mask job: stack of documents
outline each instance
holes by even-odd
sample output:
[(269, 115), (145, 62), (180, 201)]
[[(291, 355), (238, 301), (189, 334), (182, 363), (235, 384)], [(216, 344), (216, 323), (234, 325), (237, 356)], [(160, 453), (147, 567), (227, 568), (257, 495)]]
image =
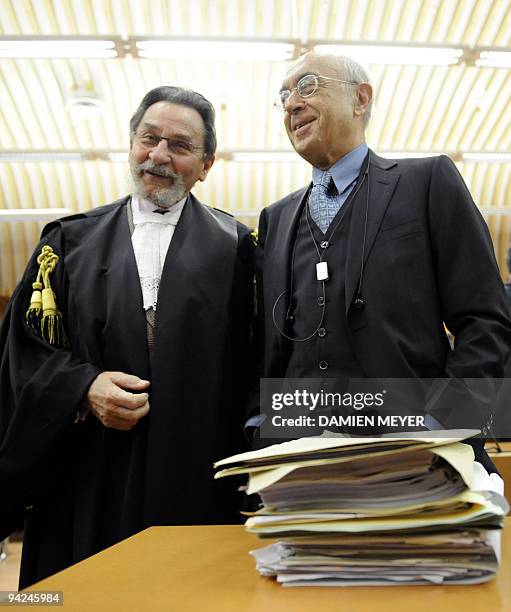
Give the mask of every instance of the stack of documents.
[(247, 494), (259, 493), (263, 506), (246, 521), (246, 529), (262, 538), (278, 538), (277, 542), (252, 552), (260, 574), (277, 577), (284, 586), (337, 586), (400, 584), (467, 584), (487, 581), (495, 575), (499, 561), (500, 528), (509, 507), (498, 485), (474, 459), (472, 447), (461, 442), (470, 432), (452, 431), (440, 437), (363, 438), (337, 437), (304, 438), (224, 459), (215, 465), (221, 469), (216, 478), (246, 472), (249, 476)]

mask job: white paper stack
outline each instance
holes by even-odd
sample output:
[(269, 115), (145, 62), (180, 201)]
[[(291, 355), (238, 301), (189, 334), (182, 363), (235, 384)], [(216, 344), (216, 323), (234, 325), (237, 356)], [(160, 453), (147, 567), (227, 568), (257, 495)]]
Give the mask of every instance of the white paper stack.
[(338, 586), (400, 584), (467, 584), (487, 581), (496, 574), (499, 562), (500, 528), (509, 507), (496, 483), (474, 459), (472, 447), (460, 442), (473, 432), (463, 431), (442, 432), (444, 437), (417, 437), (413, 434), (399, 438), (377, 438), (323, 437), (295, 440), (219, 461), (215, 466), (223, 468), (215, 477), (244, 473), (249, 474), (248, 493), (259, 493), (263, 506), (245, 522), (247, 530), (265, 538), (278, 538), (277, 542), (253, 552), (259, 573), (274, 577), (285, 586)]

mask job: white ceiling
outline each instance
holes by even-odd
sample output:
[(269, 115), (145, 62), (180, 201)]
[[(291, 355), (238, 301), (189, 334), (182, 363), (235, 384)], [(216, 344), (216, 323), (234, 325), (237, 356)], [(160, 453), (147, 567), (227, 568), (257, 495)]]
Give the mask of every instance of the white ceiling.
[[(111, 201), (129, 192), (127, 163), (107, 161), (109, 151), (128, 151), (128, 120), (147, 90), (166, 83), (194, 88), (210, 99), (217, 109), (217, 129), (220, 155), (206, 182), (196, 186), (195, 194), (210, 205), (235, 213), (240, 219), (254, 226), (259, 209), (306, 183), (310, 177), (309, 165), (292, 155), (295, 161), (231, 162), (233, 151), (291, 151), (279, 113), (271, 105), (287, 66), (284, 62), (226, 60), (144, 59), (129, 53), (130, 37), (157, 36), (285, 39), (295, 44), (295, 55), (317, 40), (395, 44), (449, 45), (464, 48), (464, 61), (457, 66), (371, 65), (377, 103), (367, 134), (369, 145), (379, 152), (447, 152), (453, 156), (473, 196), (487, 218), (501, 267), (510, 241), (511, 187), (511, 162), (462, 162), (463, 152), (511, 152), (511, 69), (477, 67), (473, 60), (479, 47), (511, 49), (511, 0), (149, 0), (0, 0), (0, 37), (100, 36), (115, 35), (126, 42), (123, 57), (112, 59), (0, 59), (0, 140), (2, 152), (77, 152), (83, 157), (77, 161), (0, 161), (0, 209), (65, 208), (79, 212)], [(0, 221), (0, 294), (11, 293), (37, 240), (43, 221)], [(102, 114), (78, 122), (66, 109), (66, 100), (79, 86), (95, 90), (103, 103)]]

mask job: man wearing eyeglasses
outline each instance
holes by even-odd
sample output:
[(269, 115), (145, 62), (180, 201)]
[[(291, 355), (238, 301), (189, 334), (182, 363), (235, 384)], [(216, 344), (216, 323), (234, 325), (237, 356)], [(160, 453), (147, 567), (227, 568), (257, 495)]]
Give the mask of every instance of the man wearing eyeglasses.
[[(422, 159), (384, 159), (368, 149), (364, 133), (372, 111), (373, 93), (367, 72), (351, 58), (307, 54), (296, 60), (286, 75), (275, 104), (283, 110), (284, 125), (294, 150), (312, 166), (312, 183), (262, 210), (259, 226), (260, 263), (258, 273), (260, 323), (263, 358), (262, 374), (265, 378), (330, 379), (400, 378), (405, 379), (461, 379), (502, 377), (511, 331), (502, 285), (488, 230), (453, 162), (445, 156)], [(442, 398), (453, 397), (440, 383), (430, 390), (426, 429), (465, 427), (468, 406), (449, 404), (447, 413)], [(474, 443), (478, 458), (492, 469), (479, 440)], [(456, 338), (454, 350), (450, 349), (443, 322)], [(253, 416), (246, 425), (259, 425), (263, 419)]]
[(131, 120), (129, 161), (133, 182), (133, 194), (111, 204), (49, 224), (23, 278), (12, 299), (2, 332), (0, 489), (4, 492), (0, 513), (2, 531), (27, 516), (20, 586), (26, 586), (152, 525), (168, 525), (240, 522), (236, 486), (213, 480), (212, 461), (242, 450), (242, 415), (247, 375), (247, 349), (253, 297), (253, 242), (248, 229), (227, 214), (201, 204), (190, 192), (197, 181), (204, 181), (215, 159), (216, 142), (213, 106), (199, 93), (177, 87), (159, 87), (147, 93)]

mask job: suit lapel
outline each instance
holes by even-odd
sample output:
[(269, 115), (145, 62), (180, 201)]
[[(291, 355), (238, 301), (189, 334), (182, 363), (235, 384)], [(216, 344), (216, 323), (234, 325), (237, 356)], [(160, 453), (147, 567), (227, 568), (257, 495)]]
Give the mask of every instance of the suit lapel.
[[(392, 160), (386, 160), (376, 155), (371, 151), (370, 155), (369, 174), (366, 185), (362, 188), (353, 203), (353, 211), (349, 233), (346, 258), (345, 311), (347, 313), (353, 300), (360, 280), (362, 265), (362, 254), (364, 250), (364, 266), (367, 261), (384, 216), (400, 176), (399, 172), (392, 170), (397, 164)], [(367, 229), (366, 226), (366, 214), (367, 192), (369, 186), (369, 201), (367, 209)]]

